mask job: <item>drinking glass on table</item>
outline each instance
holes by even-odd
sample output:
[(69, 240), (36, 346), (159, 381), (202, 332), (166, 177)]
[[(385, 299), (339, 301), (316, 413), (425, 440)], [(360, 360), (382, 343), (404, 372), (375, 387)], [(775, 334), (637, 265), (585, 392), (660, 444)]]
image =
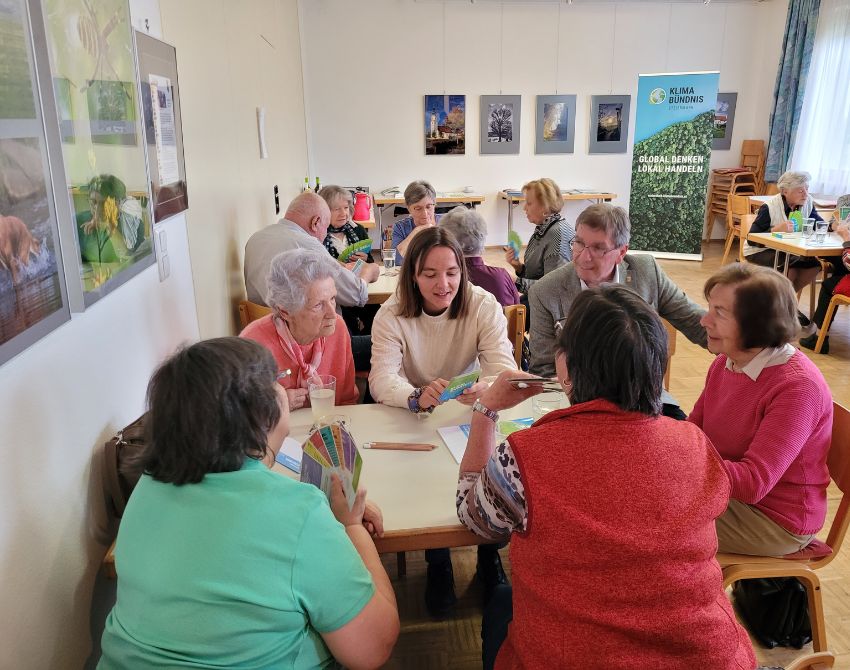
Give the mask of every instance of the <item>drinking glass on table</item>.
[(314, 421), (318, 422), (323, 416), (332, 414), (335, 406), (335, 400), (336, 378), (331, 375), (315, 375), (308, 383), (308, 389), (312, 411)]
[(811, 239), (814, 233), (815, 218), (805, 218), (803, 225), (803, 235), (804, 239), (809, 240)]
[(816, 223), (815, 240), (816, 244), (824, 244), (828, 230), (828, 222), (824, 221), (817, 221)]
[(383, 264), (385, 269), (391, 269), (395, 267), (396, 255), (396, 249), (383, 249), (382, 254)]
[(565, 408), (568, 406), (566, 395), (561, 392), (552, 392), (550, 393), (544, 393), (537, 395), (532, 398), (532, 414), (535, 421), (539, 419), (546, 414), (552, 411)]

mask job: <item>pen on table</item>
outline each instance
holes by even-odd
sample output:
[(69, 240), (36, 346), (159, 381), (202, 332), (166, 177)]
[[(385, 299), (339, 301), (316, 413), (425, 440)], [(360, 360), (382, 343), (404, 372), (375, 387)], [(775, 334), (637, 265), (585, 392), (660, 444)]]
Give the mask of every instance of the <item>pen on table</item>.
[(419, 443), (387, 442), (367, 442), (362, 446), (367, 449), (390, 450), (421, 451), (430, 451), (436, 448), (436, 446), (431, 444)]

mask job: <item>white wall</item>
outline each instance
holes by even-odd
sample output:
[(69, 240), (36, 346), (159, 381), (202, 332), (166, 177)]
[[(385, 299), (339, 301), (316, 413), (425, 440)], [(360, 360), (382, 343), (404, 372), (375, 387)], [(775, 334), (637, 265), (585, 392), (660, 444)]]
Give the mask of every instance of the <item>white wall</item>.
[(89, 621), (94, 579), (105, 551), (98, 470), (92, 471), (94, 453), (108, 436), (141, 414), (146, 384), (155, 366), (181, 342), (198, 338), (198, 333), (184, 216), (175, 217), (162, 224), (167, 233), (172, 274), (160, 284), (156, 266), (152, 266), (0, 368), (0, 376), (0, 581), (2, 604), (0, 611), (0, 668), (81, 668), (90, 648)]
[[(586, 154), (590, 95), (611, 93), (632, 95), (631, 138), (638, 73), (721, 69), (720, 90), (739, 92), (732, 150), (713, 153), (712, 167), (738, 165), (742, 139), (765, 138), (787, 3), (783, 0), (760, 3), (666, 4), (641, 2), (614, 4), (415, 2), (411, 0), (374, 0), (368, 3), (345, 0), (311, 0), (302, 3), (305, 51), (305, 99), (311, 119), (310, 137), (314, 171), (327, 183), (368, 184), (375, 191), (422, 177), (431, 181), (438, 190), (454, 190), (469, 184), (488, 198), (481, 210), (490, 225), (489, 244), (505, 242), (507, 205), (496, 199), (497, 192), (540, 176), (551, 176), (564, 188), (595, 188), (618, 193), (618, 204), (628, 205), (632, 153), (609, 156)], [(423, 144), (423, 94), (467, 94), (466, 156), (425, 156)], [(518, 156), (479, 156), (479, 94), (522, 94), (521, 150)], [(534, 100), (536, 94), (578, 93), (575, 154), (541, 156), (534, 155)], [(532, 229), (518, 209), (519, 232), (526, 240)], [(565, 214), (574, 220), (580, 205), (568, 204)]]
[[(298, 18), (296, 0), (252, 0), (248, 2), (229, 2), (225, 0), (160, 0), (164, 39), (176, 47), (181, 93), (182, 117), (190, 211), (187, 217), (200, 329), (203, 338), (237, 333), (236, 303), (245, 297), (242, 269), (245, 242), (253, 232), (275, 221), (272, 186), (279, 184), (282, 210), (298, 191), (307, 167)], [(261, 160), (258, 149), (256, 107), (266, 108), (266, 134), (269, 158)]]

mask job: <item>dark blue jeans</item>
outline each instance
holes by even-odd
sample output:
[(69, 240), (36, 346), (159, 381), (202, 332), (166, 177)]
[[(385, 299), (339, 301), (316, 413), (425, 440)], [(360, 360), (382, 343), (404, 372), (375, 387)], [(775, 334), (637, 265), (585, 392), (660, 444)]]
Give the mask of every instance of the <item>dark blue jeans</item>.
[[(451, 561), (450, 549), (446, 548), (432, 549), (425, 550), (425, 558), (427, 563), (432, 564), (446, 563)], [(505, 546), (505, 542), (500, 544), (486, 544), (478, 545), (478, 552), (479, 556), (498, 552), (501, 547)]]
[(497, 585), (493, 591), (492, 595), (485, 608), (482, 620), (482, 660), (484, 670), (493, 670), (499, 650), (507, 635), (509, 625), (512, 620), (512, 587), (508, 585)]

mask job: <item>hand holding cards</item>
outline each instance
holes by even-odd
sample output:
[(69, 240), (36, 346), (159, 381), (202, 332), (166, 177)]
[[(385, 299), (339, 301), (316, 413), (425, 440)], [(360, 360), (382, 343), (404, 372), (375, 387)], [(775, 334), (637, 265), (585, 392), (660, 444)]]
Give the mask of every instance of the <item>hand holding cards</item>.
[(348, 246), (339, 254), (338, 258), (340, 262), (345, 263), (349, 262), (351, 256), (357, 253), (362, 253), (368, 255), (371, 251), (372, 247), (372, 243), (371, 239), (364, 239)]
[(303, 445), (303, 454), (301, 462), (300, 481), (312, 484), (321, 489), (330, 499), (332, 480), (332, 475), (336, 475), (340, 480), (350, 509), (353, 504), (358, 486), (362, 462), (357, 446), (347, 428), (343, 422), (335, 422), (328, 425), (319, 425), (312, 431)]
[(480, 371), (475, 371), (465, 375), (461, 375), (453, 378), (439, 397), (440, 402), (444, 402), (456, 398), (462, 394), (464, 390), (473, 386), (478, 379)]

